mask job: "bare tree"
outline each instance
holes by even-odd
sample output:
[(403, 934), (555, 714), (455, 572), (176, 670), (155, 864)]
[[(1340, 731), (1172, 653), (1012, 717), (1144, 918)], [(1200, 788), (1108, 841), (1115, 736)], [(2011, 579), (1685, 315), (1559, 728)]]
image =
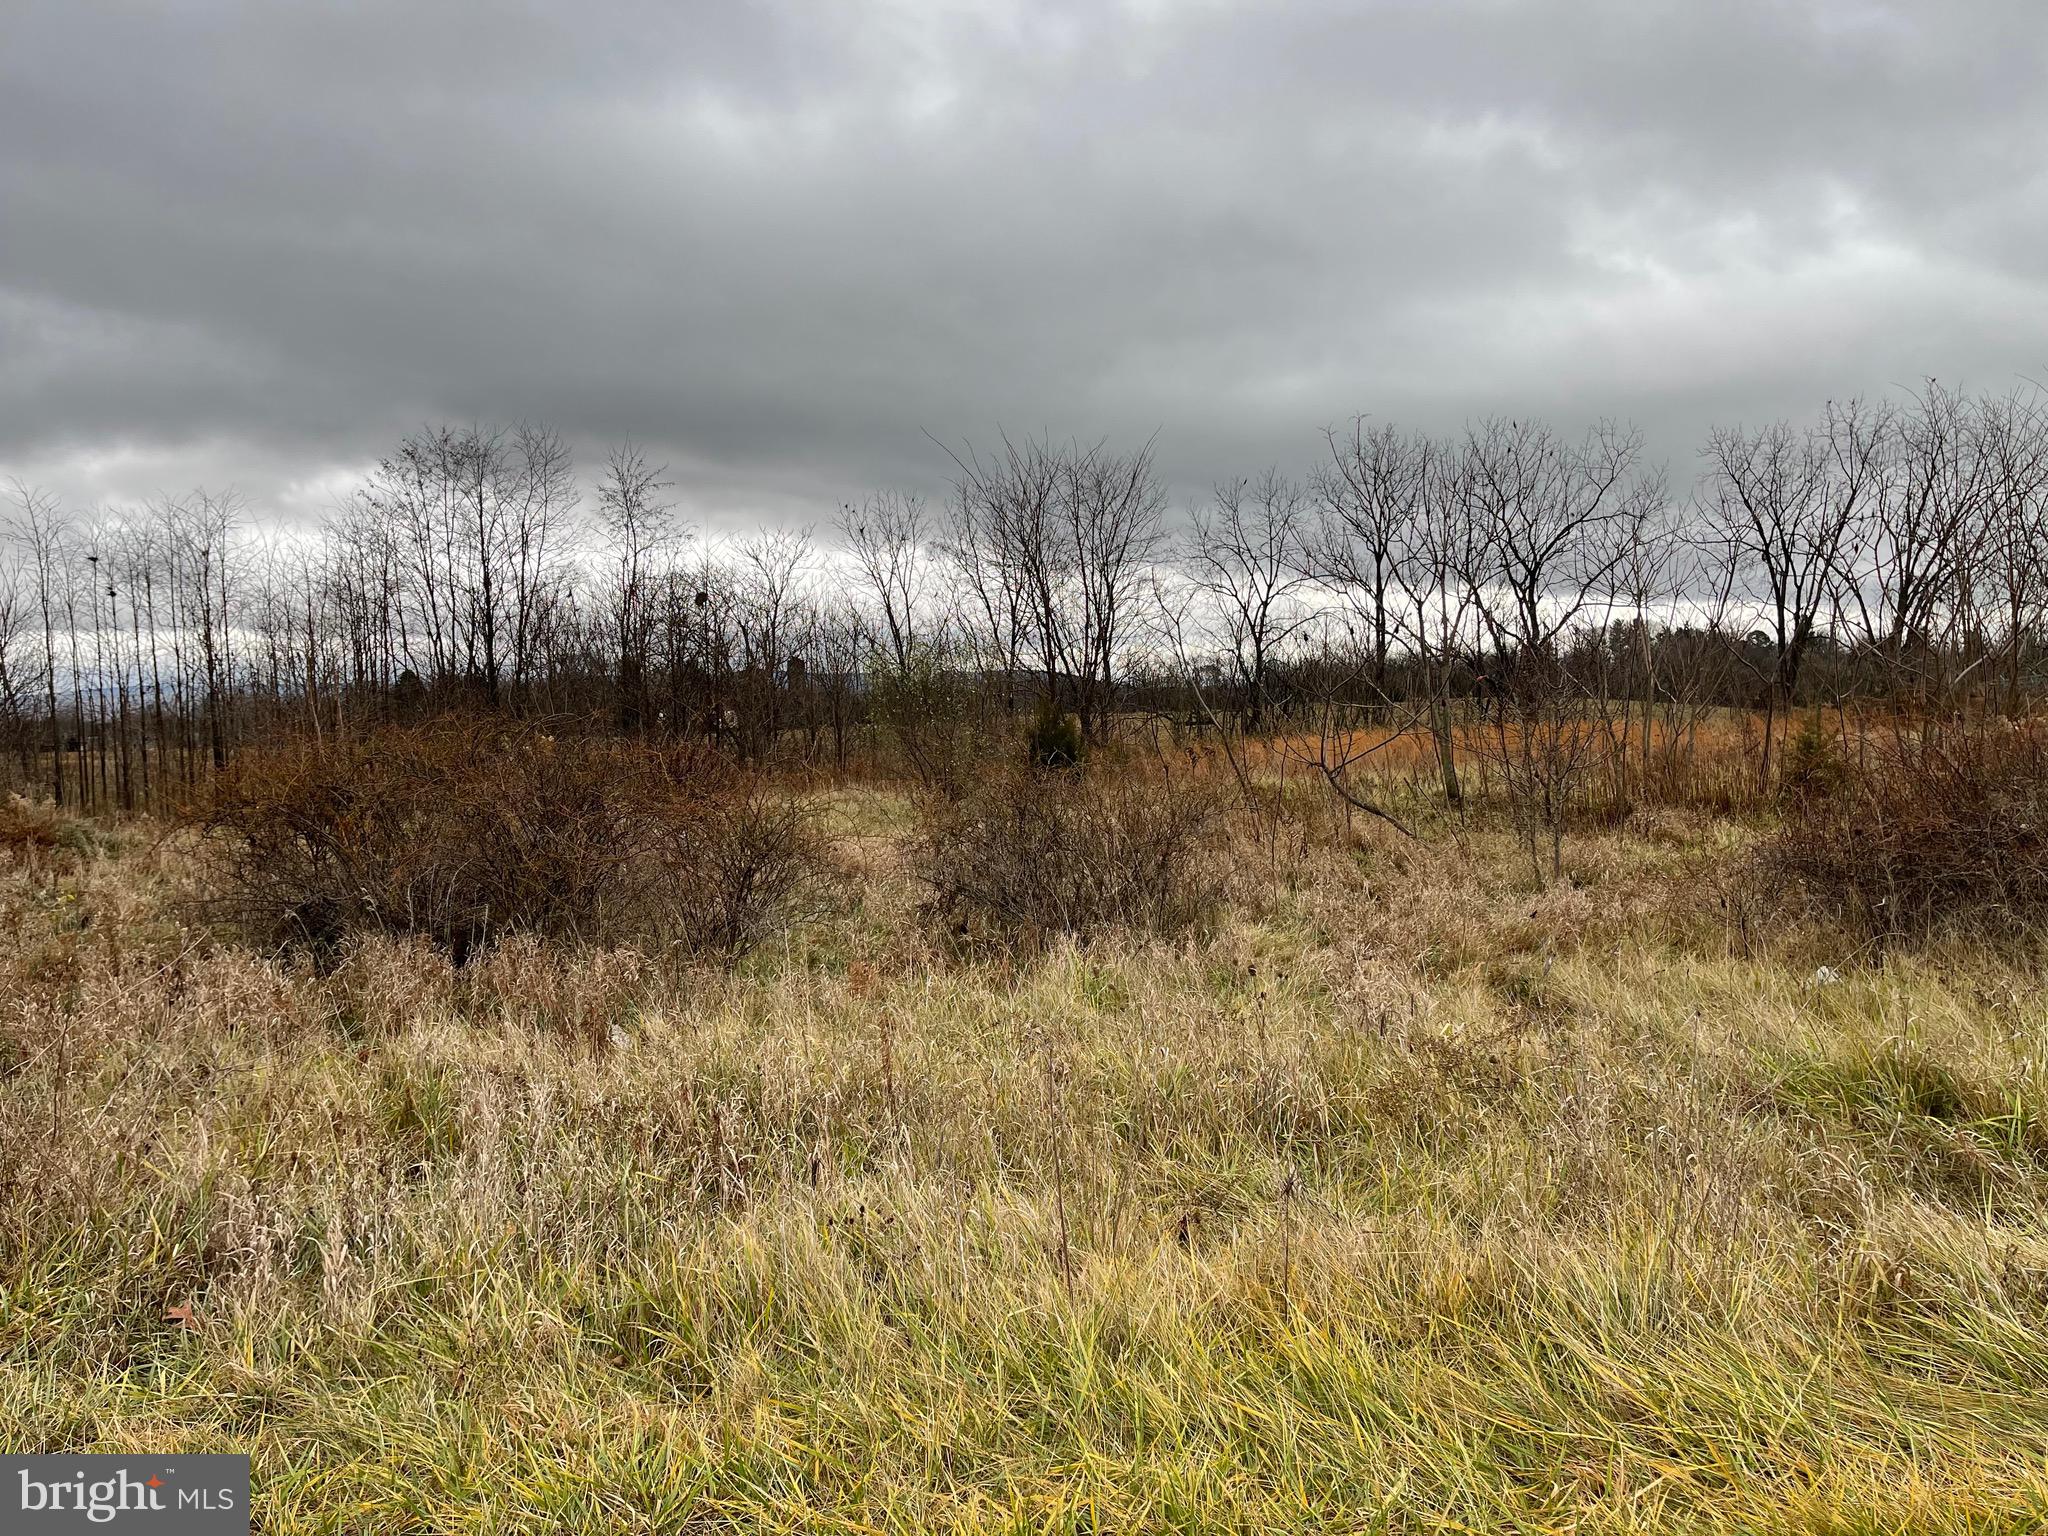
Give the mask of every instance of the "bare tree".
[(1138, 624), (1163, 538), (1164, 493), (1154, 473), (1151, 443), (1130, 455), (1115, 455), (1101, 442), (1089, 448), (1004, 438), (1001, 454), (985, 460), (974, 453), (957, 457), (955, 525), (949, 552), (968, 587), (988, 643), (985, 648), (1011, 668), (1028, 655), (1054, 708), (1077, 713), (1090, 737), (1099, 739), (1107, 730), (1117, 665)]
[(1388, 657), (1400, 626), (1401, 565), (1414, 543), (1432, 468), (1433, 446), (1426, 437), (1404, 433), (1389, 422), (1368, 427), (1366, 417), (1357, 417), (1345, 436), (1326, 428), (1329, 462), (1318, 470), (1314, 484), (1322, 515), (1313, 550), (1318, 574), (1337, 588), (1361, 615), (1370, 640), (1374, 683), (1383, 694), (1386, 690)]
[(1154, 472), (1151, 442), (1132, 454), (1119, 457), (1101, 445), (1069, 456), (1063, 483), (1064, 528), (1073, 548), (1078, 601), (1070, 621), (1077, 632), (1077, 643), (1068, 648), (1079, 657), (1079, 712), (1085, 731), (1100, 741), (1108, 732), (1118, 666), (1142, 619), (1146, 590), (1163, 544), (1165, 493)]
[(17, 757), (23, 784), (34, 783), (36, 742), (33, 724), (36, 684), (32, 633), (31, 601), (18, 571), (10, 564), (0, 571), (0, 719)]
[(1461, 669), (1470, 671), (1479, 646), (1475, 588), (1470, 577), (1481, 565), (1470, 456), (1458, 446), (1413, 439), (1419, 462), (1418, 493), (1403, 549), (1396, 549), (1392, 571), (1401, 590), (1400, 628), (1417, 662), (1428, 706), (1427, 717), (1446, 806), (1461, 810), (1465, 798), (1458, 772), (1454, 683)]
[(838, 527), (853, 561), (857, 580), (876, 608), (892, 661), (899, 670), (908, 667), (919, 642), (931, 600), (936, 574), (933, 545), (936, 530), (920, 497), (889, 493), (868, 497), (859, 508), (842, 507)]
[(2048, 410), (2038, 389), (2014, 390), (2005, 396), (1986, 399), (1979, 405), (1978, 450), (1985, 476), (1983, 557), (1976, 581), (1978, 611), (1990, 614), (1995, 636), (1989, 648), (2003, 660), (2005, 676), (2005, 711), (2009, 717), (2020, 714), (2029, 643), (2037, 639), (2048, 611)]
[(57, 610), (65, 580), (65, 522), (55, 498), (16, 479), (10, 484), (16, 512), (10, 531), (26, 553), (43, 642), (38, 662), (45, 698), (52, 802), (61, 807), (65, 802), (63, 751), (57, 693), (57, 652), (55, 638)]
[(1310, 580), (1307, 550), (1309, 498), (1301, 486), (1272, 468), (1255, 480), (1217, 486), (1211, 504), (1196, 514), (1180, 554), (1186, 578), (1196, 593), (1210, 633), (1231, 671), (1240, 727), (1255, 732), (1264, 723), (1274, 657), (1309, 617), (1302, 595)]
[(1910, 685), (1922, 690), (1939, 685), (1932, 673), (1950, 654), (1945, 642), (1967, 615), (1967, 572), (1985, 537), (1984, 505), (1992, 480), (1969, 399), (1931, 380), (1909, 408), (1886, 415), (1876, 450), (1881, 463), (1841, 561), (1836, 606), (1846, 617), (1848, 630), (1888, 672), (1893, 695)]
[(664, 466), (653, 466), (629, 440), (611, 451), (596, 496), (600, 526), (610, 564), (605, 602), (615, 658), (616, 714), (621, 730), (643, 730), (650, 712), (650, 661), (658, 613), (656, 599), (666, 574), (664, 563), (678, 546), (679, 534), (666, 493), (672, 488)]
[(511, 607), (512, 683), (522, 701), (540, 665), (542, 643), (552, 608), (559, 595), (560, 565), (569, 533), (568, 522), (579, 500), (569, 448), (557, 432), (536, 424), (522, 423), (515, 429), (513, 441), (514, 470), (507, 527), (507, 553), (512, 583)]
[(1627, 780), (1632, 708), (1640, 694), (1638, 775), (1646, 785), (1652, 758), (1652, 732), (1659, 694), (1657, 655), (1652, 633), (1662, 611), (1677, 597), (1687, 571), (1686, 561), (1690, 551), (1667, 498), (1637, 500), (1619, 529), (1620, 548), (1613, 575), (1612, 588), (1617, 610), (1628, 615), (1625, 639), (1633, 672), (1619, 692), (1619, 729), (1616, 735), (1618, 775)]
[(1704, 451), (1708, 462), (1702, 514), (1713, 535), (1729, 548), (1733, 573), (1749, 585), (1744, 595), (1760, 607), (1771, 652), (1763, 748), (1759, 763), (1759, 784), (1769, 782), (1774, 723), (1789, 707), (1858, 521), (1879, 490), (1889, 414), (1852, 399), (1844, 405), (1829, 404), (1822, 424), (1804, 433), (1781, 421), (1749, 433), (1739, 428), (1715, 428)]
[(785, 722), (784, 704), (793, 675), (800, 680), (809, 668), (800, 654), (810, 637), (811, 610), (806, 590), (814, 550), (811, 530), (766, 530), (740, 542), (734, 554), (733, 613), (738, 644), (739, 731), (742, 749), (750, 755), (763, 755), (775, 742)]
[(1640, 474), (1640, 435), (1604, 422), (1574, 443), (1535, 423), (1491, 420), (1468, 431), (1465, 452), (1472, 533), (1464, 577), (1490, 645), (1494, 692), (1500, 703), (1488, 741), (1497, 761), (1539, 884), (1545, 879), (1544, 843), (1551, 877), (1561, 874), (1564, 819), (1595, 751), (1596, 734), (1584, 708), (1584, 690), (1568, 664), (1565, 641), (1609, 594), (1635, 528), (1662, 496), (1661, 477)]
[(953, 457), (959, 474), (954, 487), (951, 531), (944, 550), (965, 596), (966, 631), (985, 681), (997, 680), (1005, 713), (1013, 706), (1016, 683), (1034, 644), (1043, 687), (1056, 706), (1060, 700), (1060, 660), (1048, 653), (1047, 639), (1063, 576), (1059, 568), (1053, 505), (1057, 487), (1058, 466), (1049, 447), (1033, 443), (1017, 444), (1004, 437), (1002, 455), (985, 461), (971, 449)]
[(202, 489), (182, 504), (175, 504), (175, 527), (184, 544), (185, 610), (199, 626), (199, 661), (203, 669), (207, 745), (212, 767), (218, 772), (227, 762), (234, 677), (233, 605), (235, 562), (231, 545), (246, 509), (237, 492), (211, 493)]

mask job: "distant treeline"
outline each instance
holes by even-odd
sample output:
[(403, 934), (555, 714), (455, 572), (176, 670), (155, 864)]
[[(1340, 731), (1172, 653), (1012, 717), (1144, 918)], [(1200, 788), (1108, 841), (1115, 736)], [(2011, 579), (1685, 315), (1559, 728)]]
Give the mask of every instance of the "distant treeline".
[[(828, 534), (772, 530), (714, 545), (679, 522), (666, 473), (628, 444), (580, 480), (562, 437), (542, 427), (427, 429), (408, 438), (312, 533), (281, 532), (232, 493), (207, 492), (89, 513), (16, 481), (0, 555), (0, 749), (18, 788), (88, 808), (146, 808), (179, 798), (243, 745), (289, 729), (318, 737), (451, 708), (580, 719), (620, 733), (711, 739), (741, 758), (837, 766), (939, 728), (987, 735), (1021, 712), (1066, 716), (1096, 742), (1136, 715), (1230, 735), (1276, 725), (1325, 741), (1316, 764), (1340, 783), (1358, 724), (1428, 734), (1455, 800), (1457, 722), (1499, 721), (1523, 740), (1578, 741), (1590, 720), (1648, 770), (1709, 709), (1736, 705), (1780, 722), (1798, 704), (1894, 703), (1931, 718), (1961, 710), (2024, 713), (2038, 694), (2048, 587), (2048, 409), (2033, 389), (1975, 397), (1934, 384), (1897, 403), (1830, 403), (1814, 422), (1714, 429), (1685, 484), (1645, 461), (1639, 434), (1609, 422), (1575, 437), (1534, 421), (1494, 419), (1436, 436), (1362, 418), (1329, 434), (1321, 461), (1299, 478), (1274, 470), (1221, 486), (1187, 518), (1174, 518), (1150, 448), (1004, 438), (991, 453), (962, 449), (946, 498), (881, 493), (843, 508)], [(1774, 729), (1765, 728), (1756, 770), (1769, 778)]]

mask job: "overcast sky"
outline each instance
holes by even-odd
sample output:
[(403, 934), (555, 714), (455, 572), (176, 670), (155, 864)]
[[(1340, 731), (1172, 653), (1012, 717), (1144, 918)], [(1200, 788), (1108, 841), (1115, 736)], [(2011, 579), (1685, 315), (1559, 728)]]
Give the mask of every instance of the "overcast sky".
[(633, 3), (105, 3), (9, 0), (0, 30), (0, 470), (50, 485), (76, 504), (235, 484), (270, 516), (316, 516), (350, 475), (422, 421), (540, 419), (565, 432), (590, 468), (604, 442), (629, 434), (666, 461), (699, 522), (807, 521), (873, 488), (941, 486), (947, 443), (1037, 430), (1131, 443), (1157, 431), (1160, 462), (1182, 501), (1216, 478), (1313, 461), (1322, 425), (1360, 412), (1443, 428), (1488, 411), (1634, 419), (1682, 479), (1707, 423), (1811, 412), (1830, 395), (1904, 388), (1926, 375), (1997, 389), (2048, 369), (2048, 14), (2042, 0), (1421, 0), (1404, 3)]

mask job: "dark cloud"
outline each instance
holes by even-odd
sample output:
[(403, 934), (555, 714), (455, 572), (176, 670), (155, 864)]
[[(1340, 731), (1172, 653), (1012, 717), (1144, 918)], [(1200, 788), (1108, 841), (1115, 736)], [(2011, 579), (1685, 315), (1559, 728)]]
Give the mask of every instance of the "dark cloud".
[(337, 476), (422, 419), (543, 417), (587, 448), (629, 433), (666, 456), (706, 517), (800, 516), (879, 484), (936, 485), (947, 463), (932, 441), (1036, 430), (1133, 439), (1152, 434), (1177, 486), (1311, 455), (1319, 425), (1359, 410), (1442, 425), (1491, 409), (1634, 417), (1680, 466), (1707, 419), (1807, 411), (1832, 392), (1906, 385), (1926, 373), (1992, 386), (2047, 363), (2047, 26), (2036, 0), (1587, 0), (1300, 4), (651, 4), (136, 5), (15, 0), (0, 55), (0, 465), (86, 496), (126, 496), (198, 479), (240, 483), (282, 516), (314, 509)]

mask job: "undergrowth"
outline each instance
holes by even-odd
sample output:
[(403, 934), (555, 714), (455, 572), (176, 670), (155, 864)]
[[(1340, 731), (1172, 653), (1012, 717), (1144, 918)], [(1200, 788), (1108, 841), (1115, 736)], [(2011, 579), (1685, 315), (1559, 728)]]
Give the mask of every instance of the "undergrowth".
[(252, 947), (190, 918), (190, 845), (140, 836), (56, 863), (43, 845), (0, 852), (0, 1436), (7, 1450), (249, 1451), (263, 1531), (1996, 1531), (2048, 1521), (2048, 1115), (2038, 974), (2022, 951), (1969, 939), (1816, 969), (1827, 931), (1744, 946), (1699, 896), (1703, 868), (1739, 861), (1744, 833), (1664, 812), (1570, 841), (1565, 880), (1534, 894), (1507, 833), (1475, 818), (1456, 839), (1419, 847), (1377, 831), (1298, 847), (1207, 824), (1202, 846), (1237, 870), (1231, 903), (1163, 936), (1133, 923), (956, 950), (917, 926), (919, 810), (881, 791), (840, 791), (829, 809), (854, 894), (738, 969), (656, 963), (643, 944), (513, 935), (456, 960), (427, 934), (351, 933), (329, 962)]

